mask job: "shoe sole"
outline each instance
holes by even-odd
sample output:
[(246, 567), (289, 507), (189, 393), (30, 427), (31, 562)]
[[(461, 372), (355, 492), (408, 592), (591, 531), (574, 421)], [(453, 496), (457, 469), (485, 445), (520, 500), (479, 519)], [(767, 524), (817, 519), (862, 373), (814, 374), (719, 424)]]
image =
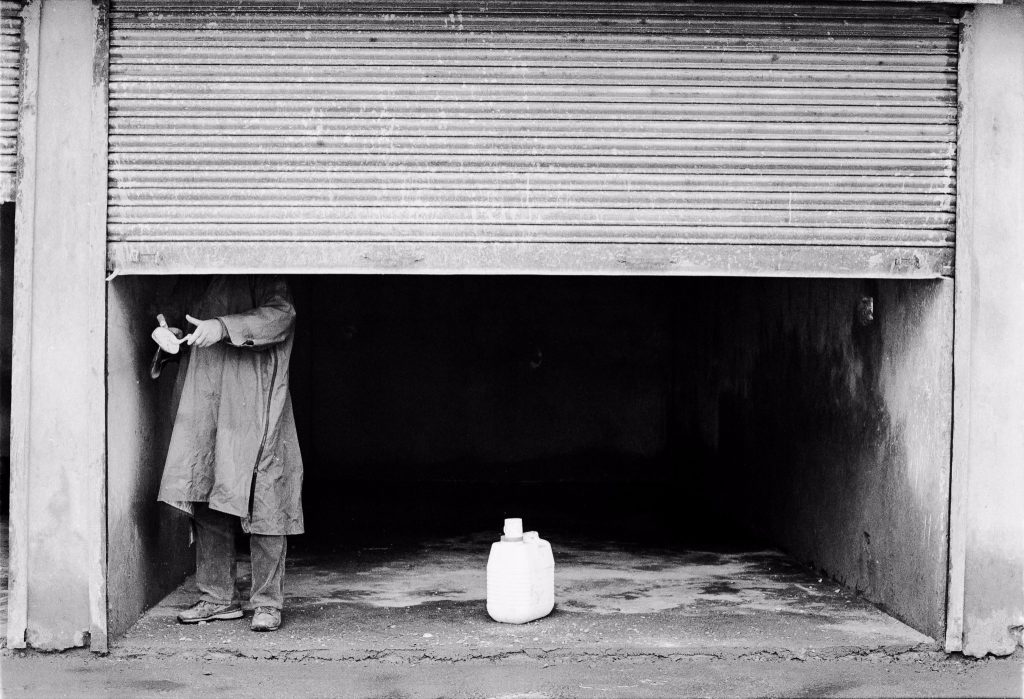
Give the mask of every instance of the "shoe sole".
[(269, 632), (278, 630), (280, 628), (280, 624), (272, 627), (250, 627), (252, 631), (257, 632)]
[(215, 614), (208, 617), (195, 619), (185, 619), (178, 617), (179, 623), (188, 624), (200, 623), (204, 621), (221, 620), (231, 620), (241, 618), (243, 615), (243, 610), (237, 610)]

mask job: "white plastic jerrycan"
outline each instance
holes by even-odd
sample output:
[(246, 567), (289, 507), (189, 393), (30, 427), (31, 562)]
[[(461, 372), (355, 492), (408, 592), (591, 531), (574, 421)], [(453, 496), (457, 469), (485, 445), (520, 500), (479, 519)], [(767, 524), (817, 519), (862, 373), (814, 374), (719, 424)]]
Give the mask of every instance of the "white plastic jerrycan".
[(491, 618), (499, 622), (520, 624), (541, 618), (549, 614), (554, 606), (554, 560), (549, 542), (539, 538), (538, 533), (534, 531), (523, 533), (521, 518), (505, 519), (504, 534), (499, 541), (492, 544), (487, 567), (487, 611)]

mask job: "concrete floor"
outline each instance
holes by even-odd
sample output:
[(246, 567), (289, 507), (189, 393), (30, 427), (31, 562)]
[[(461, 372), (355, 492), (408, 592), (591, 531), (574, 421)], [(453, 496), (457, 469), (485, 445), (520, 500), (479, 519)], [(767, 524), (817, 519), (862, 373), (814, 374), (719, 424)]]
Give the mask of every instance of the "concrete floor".
[(246, 619), (183, 627), (174, 620), (178, 611), (195, 600), (194, 581), (190, 580), (141, 619), (113, 649), (121, 657), (164, 655), (205, 660), (224, 658), (276, 658), (290, 660), (392, 660), (396, 661), (531, 658), (539, 659), (634, 658), (836, 658), (931, 653), (940, 647), (933, 641), (776, 552), (719, 553), (661, 550), (578, 542), (556, 541), (556, 611), (549, 617), (522, 626), (491, 622), (485, 612), (485, 569), (490, 537), (437, 540), (413, 546), (373, 547), (291, 557), (286, 580), (285, 626), (275, 634), (253, 634)]
[(191, 579), (152, 610), (102, 657), (83, 650), (58, 654), (0, 651), (0, 694), (5, 697), (247, 697), (290, 696), (545, 699), (568, 697), (787, 696), (900, 697), (1022, 697), (1022, 656), (977, 661), (943, 654), (934, 642), (775, 552), (703, 553), (555, 542), (558, 608), (549, 618), (518, 627), (491, 623), (483, 609), (487, 538), (440, 540), (417, 546), (370, 547), (292, 557), (287, 578), (288, 605), (283, 629), (274, 634), (252, 634), (247, 619), (192, 626), (177, 625), (173, 616), (195, 598)]

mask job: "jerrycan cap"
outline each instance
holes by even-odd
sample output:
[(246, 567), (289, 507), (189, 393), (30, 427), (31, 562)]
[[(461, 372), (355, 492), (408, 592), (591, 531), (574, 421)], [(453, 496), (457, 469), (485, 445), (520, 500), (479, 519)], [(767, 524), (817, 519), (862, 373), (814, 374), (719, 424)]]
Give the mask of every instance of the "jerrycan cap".
[(523, 527), (521, 518), (505, 518), (504, 523), (503, 535), (501, 541), (523, 541)]

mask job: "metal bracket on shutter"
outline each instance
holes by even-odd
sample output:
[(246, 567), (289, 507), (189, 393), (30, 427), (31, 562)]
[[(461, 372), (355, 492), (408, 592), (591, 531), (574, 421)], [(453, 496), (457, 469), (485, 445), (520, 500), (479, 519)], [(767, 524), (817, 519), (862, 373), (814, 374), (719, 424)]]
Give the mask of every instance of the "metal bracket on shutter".
[(921, 257), (917, 254), (912, 252), (896, 256), (893, 262), (893, 271), (897, 273), (903, 273), (910, 272), (921, 269), (922, 265)]
[(381, 269), (396, 270), (411, 268), (423, 263), (426, 258), (426, 254), (414, 252), (403, 252), (399, 250), (385, 250), (376, 252), (365, 252), (360, 257), (368, 266)]
[(677, 264), (677, 260), (671, 257), (656, 257), (654, 256), (642, 257), (621, 256), (616, 258), (618, 263), (626, 270), (637, 271), (663, 271), (670, 270)]

